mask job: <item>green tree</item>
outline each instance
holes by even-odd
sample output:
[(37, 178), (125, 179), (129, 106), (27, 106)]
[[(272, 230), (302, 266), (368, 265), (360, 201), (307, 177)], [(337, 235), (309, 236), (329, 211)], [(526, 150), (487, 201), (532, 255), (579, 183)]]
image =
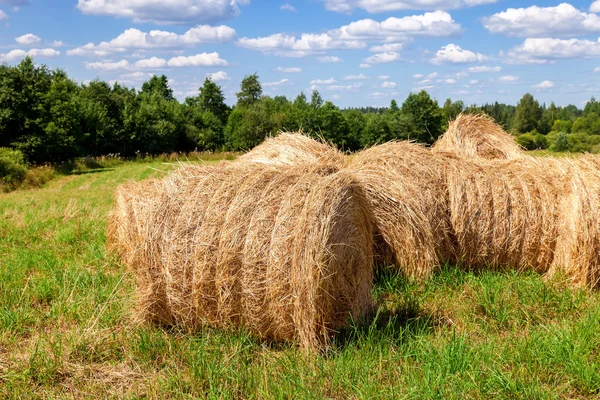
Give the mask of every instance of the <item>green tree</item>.
[(241, 82), (240, 92), (236, 93), (237, 99), (237, 106), (242, 107), (247, 107), (255, 103), (259, 100), (262, 95), (262, 87), (259, 81), (259, 76), (255, 73), (254, 74), (245, 76)]
[(398, 112), (399, 110), (398, 104), (397, 103), (395, 99), (392, 99), (390, 103), (389, 112), (394, 113)]
[(175, 100), (172, 90), (169, 85), (168, 78), (164, 75), (158, 76), (154, 75), (149, 81), (143, 83), (142, 88), (142, 93), (150, 94), (155, 93), (163, 99), (167, 101), (171, 101)]
[(415, 128), (416, 137), (409, 138), (425, 143), (433, 143), (443, 132), (443, 115), (436, 101), (432, 99), (426, 91), (423, 90), (418, 93), (410, 93), (402, 106), (402, 113), (412, 120)]
[(203, 111), (211, 111), (215, 116), (221, 120), (223, 124), (226, 123), (228, 115), (229, 108), (225, 103), (225, 99), (221, 87), (214, 83), (210, 78), (206, 78), (202, 86), (199, 90), (198, 101), (199, 108)]
[(371, 114), (369, 118), (360, 140), (361, 147), (368, 147), (377, 144), (383, 143), (389, 141), (393, 139), (390, 128), (384, 116), (379, 114)]
[(442, 109), (443, 116), (446, 123), (449, 121), (454, 120), (464, 109), (464, 103), (461, 101), (452, 102), (452, 101), (449, 97), (445, 102)]
[(551, 150), (559, 152), (568, 151), (569, 147), (568, 133), (564, 132), (560, 132), (558, 135), (556, 140), (551, 147)]
[(541, 108), (538, 102), (531, 94), (527, 93), (520, 100), (516, 108), (516, 113), (513, 127), (517, 132), (522, 133), (531, 132), (529, 131), (537, 130), (543, 113)]
[(310, 106), (313, 110), (316, 110), (323, 106), (323, 99), (320, 94), (317, 90), (313, 90), (312, 92)]

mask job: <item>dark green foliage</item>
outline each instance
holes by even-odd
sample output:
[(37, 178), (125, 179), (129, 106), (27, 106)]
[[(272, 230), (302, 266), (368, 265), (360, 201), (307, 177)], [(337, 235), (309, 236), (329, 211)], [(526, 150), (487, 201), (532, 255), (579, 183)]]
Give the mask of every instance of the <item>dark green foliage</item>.
[(566, 132), (560, 132), (558, 135), (556, 140), (552, 146), (551, 149), (558, 152), (567, 151), (569, 147), (568, 133)]
[(417, 94), (411, 93), (402, 105), (402, 113), (411, 118), (414, 125), (416, 137), (411, 138), (420, 142), (432, 144), (443, 132), (443, 124), (444, 124), (442, 112), (436, 101), (432, 99), (426, 91), (423, 90)]
[(19, 185), (25, 178), (27, 173), (27, 165), (26, 165), (23, 153), (19, 151), (0, 147), (0, 190), (5, 185), (8, 189), (12, 189)]
[(259, 81), (258, 75), (256, 73), (251, 75), (245, 76), (241, 83), (240, 92), (236, 93), (237, 99), (237, 107), (246, 107), (251, 105), (255, 103), (259, 100), (262, 95), (262, 87)]
[(525, 133), (538, 129), (541, 118), (542, 120), (543, 111), (538, 102), (531, 94), (527, 93), (521, 99), (518, 105), (517, 105), (515, 118), (513, 126), (516, 131), (520, 133)]

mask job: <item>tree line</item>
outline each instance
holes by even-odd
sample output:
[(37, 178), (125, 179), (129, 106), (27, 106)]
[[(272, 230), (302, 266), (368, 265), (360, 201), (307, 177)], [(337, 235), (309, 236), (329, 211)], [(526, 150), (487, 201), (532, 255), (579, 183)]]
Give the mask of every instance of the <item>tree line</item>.
[(447, 99), (441, 106), (425, 91), (410, 94), (400, 106), (394, 99), (387, 108), (359, 108), (341, 109), (329, 101), (324, 101), (318, 91), (313, 91), (309, 98), (302, 92), (293, 101), (283, 96), (264, 96), (257, 74), (247, 75), (242, 81), (235, 106), (226, 105), (222, 89), (207, 77), (195, 96), (186, 98), (182, 104), (175, 98), (166, 76), (152, 76), (139, 90), (98, 80), (79, 85), (62, 70), (52, 70), (43, 65), (36, 65), (31, 58), (26, 58), (16, 66), (0, 65), (0, 147), (19, 151), (33, 164), (65, 162), (78, 157), (117, 154), (127, 158), (142, 153), (154, 154), (177, 151), (233, 151), (248, 150), (279, 131), (303, 131), (308, 134), (323, 138), (348, 151), (395, 139), (431, 144), (444, 132), (449, 121), (462, 112), (482, 112), (491, 116), (508, 131), (515, 135), (518, 142), (528, 149), (548, 149), (556, 151), (600, 151), (600, 104), (593, 97), (582, 110), (573, 105), (563, 107), (541, 104), (530, 94), (525, 94), (516, 106), (498, 103), (466, 106), (463, 102)]

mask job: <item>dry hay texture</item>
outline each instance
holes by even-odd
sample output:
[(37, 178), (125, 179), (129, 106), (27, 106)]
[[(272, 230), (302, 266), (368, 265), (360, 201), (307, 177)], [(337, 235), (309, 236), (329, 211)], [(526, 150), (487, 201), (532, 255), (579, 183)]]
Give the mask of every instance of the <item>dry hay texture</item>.
[(433, 151), (437, 153), (450, 153), (466, 159), (472, 158), (491, 159), (515, 159), (524, 157), (524, 151), (515, 141), (513, 137), (501, 128), (491, 117), (484, 115), (460, 114), (455, 120), (451, 122), (448, 129), (444, 135), (437, 140), (433, 147)]
[(109, 225), (109, 237), (136, 278), (139, 298), (139, 317), (145, 320), (195, 330), (207, 326), (221, 328), (240, 326), (263, 338), (279, 341), (297, 341), (305, 348), (315, 348), (327, 344), (332, 334), (347, 325), (351, 319), (358, 320), (370, 310), (373, 275), (372, 217), (362, 189), (347, 172), (332, 173), (330, 167), (308, 166), (286, 167), (247, 163), (230, 163), (217, 166), (187, 167), (151, 184), (145, 182), (123, 186), (117, 192), (117, 204)]
[(391, 142), (361, 151), (350, 161), (347, 169), (364, 187), (374, 214), (376, 229), (376, 241), (381, 261), (393, 263), (411, 278), (421, 279), (429, 277), (440, 264), (451, 258), (454, 252), (454, 246), (449, 217), (446, 189), (444, 181), (444, 159), (433, 154), (427, 149), (411, 142)]
[(300, 133), (280, 133), (279, 135), (267, 139), (261, 144), (239, 158), (239, 162), (247, 162), (260, 163), (272, 165), (291, 165), (320, 164), (335, 166), (341, 168), (344, 164), (344, 154), (328, 144), (313, 139)]
[(561, 212), (561, 217), (559, 226), (560, 232), (556, 254), (550, 274), (553, 275), (559, 271), (567, 277), (573, 285), (583, 287), (600, 288), (600, 159), (596, 156), (589, 155), (570, 160), (566, 159), (561, 161), (568, 168), (569, 181), (566, 194), (560, 206)]
[(528, 157), (515, 160), (455, 160), (447, 163), (446, 181), (448, 190), (451, 224), (456, 240), (455, 262), (469, 269), (531, 269), (541, 273), (547, 272), (552, 264), (559, 234), (559, 220), (561, 216), (561, 203), (566, 182), (565, 169), (553, 159), (538, 160)]

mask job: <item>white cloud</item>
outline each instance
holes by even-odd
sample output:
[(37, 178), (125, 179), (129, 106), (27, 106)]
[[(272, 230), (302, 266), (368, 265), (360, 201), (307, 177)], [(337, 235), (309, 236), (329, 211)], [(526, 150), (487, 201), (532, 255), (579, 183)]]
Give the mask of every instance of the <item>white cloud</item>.
[(291, 67), (285, 68), (281, 67), (277, 67), (276, 70), (277, 72), (292, 73), (297, 73), (302, 72), (302, 69), (297, 67)]
[(472, 80), (468, 82), (470, 83), (468, 84), (472, 85), (476, 85), (480, 82), (477, 80)]
[(370, 13), (375, 13), (414, 9), (419, 10), (429, 10), (454, 9), (494, 3), (499, 0), (324, 0), (326, 9), (337, 12), (348, 13), (355, 8), (363, 9)]
[(336, 56), (320, 56), (322, 57), (317, 57), (317, 61), (323, 63), (339, 63), (343, 61), (338, 57)]
[(329, 85), (336, 82), (336, 80), (332, 77), (333, 78), (325, 79), (326, 80), (320, 79), (313, 80), (309, 83), (312, 85), (320, 85), (325, 84)]
[(522, 44), (511, 49), (506, 55), (506, 61), (509, 63), (524, 63), (543, 64), (556, 59), (600, 58), (600, 38), (597, 42), (581, 39), (570, 39), (566, 40), (549, 38), (528, 38)]
[(225, 81), (229, 81), (231, 79), (225, 71), (220, 71), (210, 74), (210, 77), (213, 82)]
[(414, 93), (419, 92), (423, 90), (428, 90), (434, 88), (434, 86), (432, 85), (425, 85), (427, 86), (414, 87), (411, 91)]
[(372, 52), (398, 52), (404, 48), (405, 44), (403, 43), (386, 43), (388, 44), (378, 45), (372, 46), (369, 50)]
[(423, 74), (414, 74), (413, 73), (412, 78), (417, 79), (422, 79), (424, 77)]
[(5, 54), (0, 54), (0, 61), (4, 61), (9, 62), (22, 59), (28, 56), (35, 58), (48, 58), (60, 56), (60, 52), (54, 49), (47, 48), (45, 49), (31, 49), (27, 51), (19, 49), (12, 50)]
[(151, 69), (164, 68), (168, 62), (164, 59), (155, 57), (151, 57), (150, 59), (146, 59), (140, 60), (135, 63), (135, 66), (138, 68)]
[(15, 39), (16, 42), (22, 45), (33, 45), (37, 44), (41, 42), (41, 38), (38, 36), (31, 33), (29, 33), (16, 38)]
[(367, 69), (372, 68), (372, 66), (368, 64), (364, 63), (360, 63), (362, 64), (359, 64), (359, 67), (363, 69)]
[(596, 67), (596, 69), (595, 67), (593, 71), (596, 72), (600, 72), (600, 67)]
[[(377, 77), (378, 79), (383, 80), (388, 80), (390, 77), (387, 75), (381, 75)], [(414, 75), (413, 76), (414, 78)]]
[(399, 60), (400, 58), (400, 53), (392, 52), (386, 52), (382, 53), (378, 53), (364, 59), (365, 62), (369, 64), (387, 63)]
[(354, 83), (356, 84), (346, 85), (332, 85), (327, 87), (328, 92), (329, 91), (350, 91), (355, 90), (361, 87), (363, 85), (360, 83)]
[(344, 40), (334, 37), (328, 33), (314, 34), (308, 34), (304, 33), (298, 38), (278, 33), (269, 36), (256, 38), (242, 38), (237, 41), (237, 44), (242, 47), (263, 52), (264, 53), (287, 57), (302, 57), (322, 52), (333, 49), (360, 49), (366, 46), (364, 42), (353, 40)]
[(396, 87), (396, 82), (386, 81), (382, 83), (381, 87), (384, 88), (392, 89)]
[(97, 45), (92, 43), (67, 51), (67, 55), (90, 56), (105, 56), (109, 54), (134, 49), (174, 49), (188, 47), (192, 47), (199, 44), (212, 43), (222, 43), (234, 40), (236, 36), (235, 30), (227, 26), (222, 25), (213, 27), (205, 25), (199, 25), (180, 35), (172, 32), (157, 30), (146, 32), (133, 28), (128, 29), (114, 39), (108, 42), (102, 42)]
[(555, 86), (554, 82), (547, 80), (545, 80), (540, 83), (532, 86), (533, 88), (538, 89), (549, 89), (555, 87)]
[(0, 20), (4, 20), (8, 18), (8, 16), (4, 11), (0, 10)]
[(570, 4), (564, 3), (554, 7), (545, 7), (533, 6), (526, 8), (511, 8), (483, 19), (483, 26), (494, 34), (500, 34), (512, 37), (548, 37), (584, 35), (600, 31), (600, 16), (580, 11)]
[(364, 74), (360, 74), (358, 75), (348, 75), (341, 78), (343, 80), (363, 80), (368, 79), (367, 76), (363, 75)]
[(430, 63), (431, 62), (435, 64), (448, 63), (463, 63), (480, 62), (485, 61), (487, 57), (479, 53), (475, 53), (471, 51), (462, 49), (461, 47), (455, 44), (449, 44), (445, 46), (438, 50), (435, 57), (430, 59)]
[(468, 71), (472, 73), (479, 73), (496, 72), (500, 72), (502, 68), (499, 66), (489, 67), (491, 66), (476, 66), (474, 67), (470, 67), (469, 66)]
[(332, 96), (331, 94), (331, 98), (335, 100), (335, 99), (339, 99), (340, 97), (341, 96), (337, 94), (333, 94)]
[(433, 79), (439, 77), (439, 74), (436, 72), (434, 72), (427, 75), (427, 77), (431, 79)]
[(249, 0), (171, 0), (167, 1), (147, 0), (78, 0), (77, 8), (85, 14), (130, 18), (135, 22), (150, 22), (167, 25), (178, 24), (213, 23), (239, 15), (239, 5), (249, 4)]
[(392, 38), (401, 39), (417, 36), (422, 36), (441, 37), (450, 36), (461, 32), (462, 28), (459, 24), (455, 22), (449, 13), (442, 11), (436, 11), (419, 15), (413, 15), (400, 18), (396, 17), (392, 17), (380, 22), (370, 19), (365, 19), (353, 22), (340, 28), (335, 32), (343, 38), (366, 38), (388, 40)]
[(118, 62), (88, 62), (84, 63), (86, 68), (92, 70), (102, 70), (107, 71), (122, 70), (126, 70), (131, 68), (131, 64), (126, 60), (122, 60)]
[(498, 81), (504, 83), (514, 83), (518, 81), (519, 79), (519, 77), (510, 75), (505, 75), (507, 76), (502, 76), (498, 78)]
[(593, 13), (600, 13), (600, 0), (595, 0), (591, 5), (589, 11)]
[(154, 75), (151, 73), (142, 72), (138, 71), (139, 72), (136, 72), (124, 74), (120, 76), (123, 80), (127, 80), (138, 81), (147, 79), (152, 77)]
[(280, 10), (286, 11), (290, 11), (295, 12), (297, 11), (295, 7), (289, 4), (285, 4), (280, 6)]
[(215, 52), (209, 53), (202, 53), (191, 56), (184, 56), (174, 57), (169, 60), (167, 64), (171, 67), (188, 67), (192, 66), (201, 67), (228, 66), (228, 64), (226, 60), (220, 58), (219, 54)]
[(443, 83), (450, 84), (456, 84), (456, 79), (448, 78), (450, 79), (447, 79), (443, 80)]
[(289, 79), (285, 78), (278, 81), (272, 82), (267, 82), (262, 85), (266, 87), (275, 86), (279, 86), (290, 83)]
[(59, 41), (55, 40), (56, 41), (52, 41), (50, 45), (52, 47), (62, 47), (66, 44), (62, 41)]

